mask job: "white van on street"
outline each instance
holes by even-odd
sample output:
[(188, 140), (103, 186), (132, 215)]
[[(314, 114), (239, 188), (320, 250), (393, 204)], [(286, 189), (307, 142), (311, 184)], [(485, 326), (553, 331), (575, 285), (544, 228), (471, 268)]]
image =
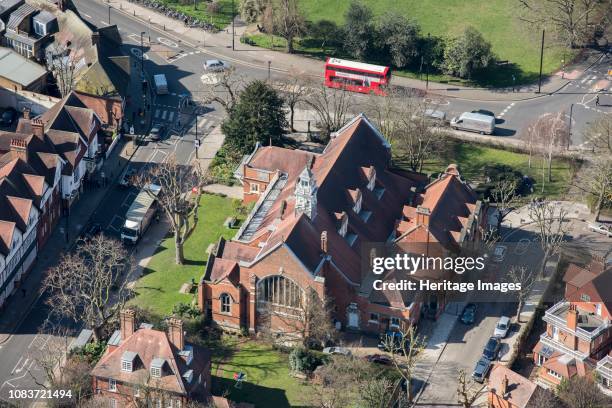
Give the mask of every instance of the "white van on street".
[(463, 130), (475, 132), (482, 134), (493, 134), (495, 127), (495, 117), (489, 115), (485, 115), (480, 113), (464, 112), (458, 117), (451, 118), (450, 125), (452, 129), (459, 130)]

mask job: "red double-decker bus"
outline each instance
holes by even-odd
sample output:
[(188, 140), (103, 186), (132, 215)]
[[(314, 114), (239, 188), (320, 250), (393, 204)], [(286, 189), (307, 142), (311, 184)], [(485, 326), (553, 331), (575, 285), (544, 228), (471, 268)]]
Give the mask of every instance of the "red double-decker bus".
[(325, 67), (325, 85), (334, 88), (340, 88), (356, 92), (365, 93), (373, 93), (379, 95), (386, 95), (385, 88), (389, 84), (391, 77), (390, 67), (381, 66), (335, 58), (328, 58)]

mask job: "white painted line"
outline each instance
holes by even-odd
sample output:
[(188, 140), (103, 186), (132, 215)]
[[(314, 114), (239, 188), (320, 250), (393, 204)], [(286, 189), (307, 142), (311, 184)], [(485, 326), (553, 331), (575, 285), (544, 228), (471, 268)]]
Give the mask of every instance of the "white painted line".
[(208, 119), (207, 118), (203, 118), (198, 124), (199, 127), (201, 128), (205, 127), (204, 126), (208, 121)]
[(172, 111), (171, 111), (168, 118), (168, 121), (172, 122), (174, 117), (174, 113), (176, 112)]
[(164, 110), (162, 114), (162, 115), (161, 119), (164, 120), (165, 120), (168, 112), (166, 111), (168, 110)]
[(80, 13), (87, 18), (91, 19), (92, 18), (91, 15), (89, 15), (85, 13)]
[(582, 83), (582, 84), (586, 82), (588, 78), (589, 77), (586, 77), (579, 82)]
[(106, 21), (102, 20), (100, 20), (101, 23), (105, 25), (109, 25)]
[(17, 368), (17, 367), (21, 362), (23, 358), (23, 357), (22, 355), (11, 372), (11, 375), (14, 375), (15, 371)]

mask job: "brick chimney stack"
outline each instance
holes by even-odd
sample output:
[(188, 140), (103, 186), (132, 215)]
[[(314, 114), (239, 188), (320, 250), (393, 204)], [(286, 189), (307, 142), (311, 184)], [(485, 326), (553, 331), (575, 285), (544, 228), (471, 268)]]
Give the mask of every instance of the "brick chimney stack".
[(182, 320), (175, 318), (170, 318), (168, 324), (168, 336), (171, 343), (179, 350), (184, 350), (184, 341), (183, 324)]
[(578, 313), (577, 309), (575, 305), (570, 304), (569, 309), (567, 313), (567, 327), (570, 329), (575, 331), (577, 327), (578, 321)]
[(135, 311), (130, 309), (120, 311), (120, 321), (121, 339), (124, 340), (131, 336), (135, 331)]
[(321, 250), (323, 254), (327, 254), (328, 252), (328, 240), (327, 231), (323, 231), (321, 234), (320, 239)]
[(44, 125), (42, 121), (38, 119), (32, 119), (31, 122), (32, 133), (36, 136), (41, 138), (44, 137)]
[(23, 110), (23, 119), (28, 120), (30, 120), (31, 110), (29, 107), (24, 107)]
[(506, 375), (504, 377), (501, 383), (501, 387), (500, 392), (502, 396), (506, 394), (508, 390), (508, 385), (509, 381)]
[(416, 210), (417, 216), (416, 215), (417, 220), (417, 225), (422, 225), (429, 226), (429, 221), (431, 213), (430, 209), (425, 207), (419, 206), (418, 205)]
[(16, 153), (20, 159), (27, 163), (28, 161), (27, 143), (25, 140), (19, 139), (11, 139), (10, 146), (10, 151)]

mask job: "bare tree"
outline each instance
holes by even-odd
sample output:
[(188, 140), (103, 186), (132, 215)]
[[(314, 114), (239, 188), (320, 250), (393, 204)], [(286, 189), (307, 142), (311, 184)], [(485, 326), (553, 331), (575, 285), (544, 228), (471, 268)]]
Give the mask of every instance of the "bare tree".
[(203, 102), (208, 103), (217, 102), (228, 112), (233, 109), (233, 108), (237, 102), (240, 89), (244, 86), (245, 82), (243, 76), (236, 73), (235, 67), (229, 67), (229, 68), (219, 72), (213, 72), (207, 77), (203, 86)]
[[(137, 184), (144, 190), (156, 198), (159, 207), (163, 212), (166, 218), (170, 223), (174, 236), (175, 250), (175, 262), (181, 266), (184, 262), (183, 246), (185, 242), (197, 224), (198, 219), (197, 214), (202, 187), (207, 181), (207, 175), (199, 165), (192, 166), (179, 164), (173, 153), (168, 156), (164, 162), (155, 165), (139, 177)], [(147, 187), (152, 184), (162, 187), (157, 195), (153, 189)]]
[(294, 40), (305, 32), (305, 19), (299, 9), (297, 0), (279, 0), (278, 10), (275, 14), (276, 18), (274, 24), (276, 32), (282, 37), (286, 39), (287, 47), (287, 53), (294, 53)]
[(495, 182), (491, 194), (494, 202), (499, 213), (499, 223), (501, 223), (513, 210), (518, 200), (518, 197), (516, 193), (517, 188), (517, 184), (516, 180), (502, 179)]
[(462, 408), (469, 408), (473, 407), (475, 402), (482, 394), (486, 387), (486, 384), (477, 384), (472, 380), (468, 378), (464, 370), (460, 369), (458, 377), (458, 386), (457, 390), (458, 398), (458, 402)]
[(278, 331), (272, 333), (271, 329), (272, 325), (272, 320), (279, 320), (283, 329), (281, 334), (287, 338), (300, 339), (304, 347), (309, 348), (315, 343), (320, 345), (325, 344), (326, 341), (335, 339), (337, 333), (332, 323), (331, 313), (333, 306), (331, 298), (327, 297), (321, 298), (313, 289), (309, 288), (302, 292), (299, 302), (299, 306), (292, 308), (290, 313), (284, 308), (276, 308), (268, 304), (260, 304), (258, 316), (259, 321), (258, 325), (262, 334), (270, 337), (278, 335)]
[(520, 324), (521, 321), (520, 318), (522, 310), (524, 306), (525, 301), (533, 286), (536, 281), (536, 275), (533, 270), (530, 269), (525, 266), (513, 265), (508, 273), (508, 277), (513, 281), (521, 284), (521, 288), (517, 292), (518, 299), (517, 312), (517, 320)]
[(601, 209), (612, 206), (612, 156), (609, 155), (595, 156), (593, 160), (585, 164), (582, 171), (572, 183), (577, 188), (589, 196), (590, 200), (591, 208), (595, 215), (595, 221), (599, 221)]
[(562, 111), (555, 114), (549, 113), (540, 116), (533, 124), (530, 131), (539, 150), (543, 157), (542, 174), (542, 192), (544, 191), (545, 183), (552, 181), (552, 162), (555, 154), (561, 150), (566, 149), (570, 141), (569, 133), (567, 123), (564, 119), (565, 115)]
[(308, 88), (303, 79), (304, 72), (292, 71), (286, 81), (278, 83), (276, 87), (282, 93), (284, 101), (290, 112), (290, 126), (292, 131), (295, 131), (294, 126), (294, 121), (295, 109), (298, 104), (304, 100), (308, 92)]
[(535, 392), (532, 397), (529, 401), (529, 406), (532, 408), (548, 408), (552, 407), (563, 408), (564, 404), (558, 399), (552, 391), (539, 387), (537, 387)]
[(608, 114), (602, 114), (586, 129), (585, 136), (586, 141), (592, 146), (594, 151), (609, 155), (612, 154), (612, 115)]
[(531, 202), (529, 209), (529, 216), (536, 228), (535, 232), (540, 243), (543, 253), (540, 276), (544, 276), (547, 261), (555, 254), (559, 251), (564, 241), (566, 233), (568, 229), (567, 222), (567, 211), (561, 207), (550, 201), (543, 201), (539, 202)]
[(76, 81), (76, 77), (78, 62), (76, 59), (75, 55), (70, 48), (62, 45), (53, 45), (48, 48), (47, 55), (47, 62), (48, 68), (52, 73), (57, 83), (58, 88), (61, 95), (64, 96), (68, 95), (74, 88)]
[(69, 340), (72, 333), (67, 327), (56, 324), (52, 324), (50, 320), (46, 320), (34, 339), (32, 345), (29, 349), (28, 358), (35, 362), (35, 366), (43, 372), (44, 378), (38, 378), (30, 368), (28, 372), (36, 384), (46, 389), (57, 387), (64, 382), (64, 362), (68, 355), (69, 349)]
[(52, 312), (58, 316), (70, 318), (75, 321), (83, 321), (87, 327), (93, 330), (95, 340), (99, 340), (99, 329), (114, 316), (116, 311), (121, 308), (125, 300), (125, 284), (124, 273), (129, 273), (131, 261), (127, 252), (119, 242), (103, 235), (99, 235), (78, 245), (74, 253), (65, 254), (60, 259), (58, 264), (49, 270), (43, 284), (44, 288), (51, 292), (47, 302), (52, 308)]
[(360, 405), (365, 408), (385, 408), (392, 407), (394, 402), (394, 388), (398, 385), (389, 379), (384, 377), (378, 378), (369, 378), (364, 381), (362, 381), (359, 387)]
[(350, 92), (343, 90), (337, 90), (329, 88), (323, 85), (313, 85), (304, 102), (314, 110), (319, 122), (319, 127), (322, 129), (324, 138), (329, 138), (330, 134), (340, 129), (348, 120), (351, 113), (351, 107), (354, 106), (354, 95)]
[(612, 398), (606, 395), (601, 392), (592, 378), (575, 375), (558, 387), (557, 394), (560, 400), (565, 403), (568, 407), (575, 408), (609, 408), (612, 404)]
[(422, 353), (426, 346), (426, 340), (417, 334), (415, 326), (409, 326), (407, 329), (401, 332), (401, 338), (399, 348), (398, 347), (396, 338), (392, 336), (387, 336), (385, 340), (385, 345), (386, 349), (391, 350), (391, 358), (396, 371), (406, 383), (406, 397), (408, 405), (413, 403), (412, 381), (416, 365), (422, 357)]
[(522, 132), (520, 136), (521, 139), (524, 143), (527, 148), (528, 152), (528, 168), (531, 169), (532, 165), (532, 158), (536, 147), (537, 131), (538, 127), (536, 122), (529, 124), (526, 131)]

